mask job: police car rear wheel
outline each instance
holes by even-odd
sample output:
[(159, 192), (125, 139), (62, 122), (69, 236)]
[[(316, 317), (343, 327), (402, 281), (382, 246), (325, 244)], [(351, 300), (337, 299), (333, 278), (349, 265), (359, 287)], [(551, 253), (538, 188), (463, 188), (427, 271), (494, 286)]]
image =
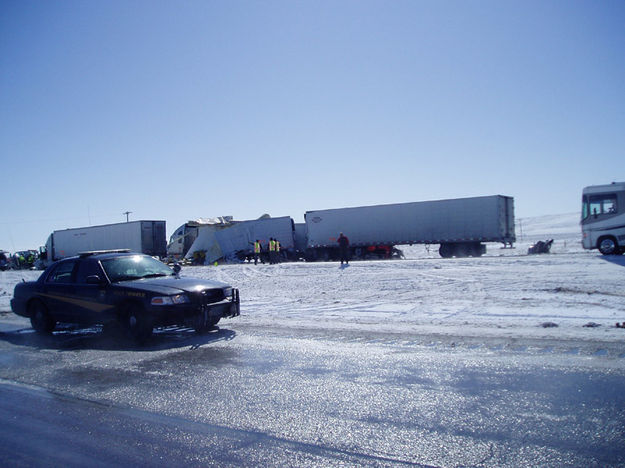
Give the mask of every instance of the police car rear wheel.
[(38, 301), (35, 301), (29, 305), (30, 319), (32, 327), (39, 333), (44, 334), (50, 334), (57, 324), (55, 322), (48, 312), (44, 304)]

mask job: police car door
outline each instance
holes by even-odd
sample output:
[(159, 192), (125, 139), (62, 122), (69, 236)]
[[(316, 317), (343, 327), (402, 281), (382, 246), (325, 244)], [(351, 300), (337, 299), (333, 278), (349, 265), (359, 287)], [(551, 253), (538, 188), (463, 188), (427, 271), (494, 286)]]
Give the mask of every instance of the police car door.
[(80, 316), (80, 321), (84, 323), (102, 323), (114, 318), (114, 309), (113, 305), (109, 303), (111, 298), (109, 292), (110, 286), (98, 261), (92, 258), (84, 258), (79, 260), (79, 262), (76, 273), (76, 301)]

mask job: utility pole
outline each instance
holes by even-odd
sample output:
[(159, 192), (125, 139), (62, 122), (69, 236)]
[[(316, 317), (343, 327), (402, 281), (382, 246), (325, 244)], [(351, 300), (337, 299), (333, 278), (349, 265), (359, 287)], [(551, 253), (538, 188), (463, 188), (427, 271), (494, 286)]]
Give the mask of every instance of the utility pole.
[(126, 222), (129, 222), (129, 214), (133, 213), (129, 211), (127, 211), (122, 214), (126, 215)]

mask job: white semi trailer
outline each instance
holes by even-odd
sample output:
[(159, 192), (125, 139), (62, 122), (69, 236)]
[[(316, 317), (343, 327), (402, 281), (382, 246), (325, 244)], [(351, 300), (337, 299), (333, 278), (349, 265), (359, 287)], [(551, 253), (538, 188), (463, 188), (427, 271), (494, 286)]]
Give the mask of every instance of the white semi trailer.
[(337, 240), (341, 231), (350, 239), (350, 253), (353, 258), (366, 258), (370, 256), (390, 256), (395, 245), (430, 244), (440, 244), (439, 253), (443, 257), (481, 256), (486, 250), (485, 242), (500, 242), (509, 247), (516, 241), (514, 226), (514, 199), (508, 196), (495, 195), (489, 196), (358, 207), (311, 211), (305, 213), (307, 243), (306, 256), (309, 260), (337, 258), (338, 252)]
[(47, 238), (44, 265), (66, 257), (77, 255), (79, 252), (120, 249), (129, 249), (134, 252), (139, 252), (154, 256), (162, 257), (166, 256), (166, 221), (155, 221), (141, 220), (128, 222), (68, 229), (55, 231)]

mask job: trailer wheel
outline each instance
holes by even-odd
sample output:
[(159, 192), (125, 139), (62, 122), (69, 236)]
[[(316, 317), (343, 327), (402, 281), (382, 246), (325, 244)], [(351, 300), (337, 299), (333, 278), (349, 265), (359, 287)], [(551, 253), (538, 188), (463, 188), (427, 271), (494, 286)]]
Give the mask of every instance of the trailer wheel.
[(472, 244), (471, 251), (471, 255), (474, 257), (481, 257), (483, 254), (485, 250), (484, 245), (479, 243), (474, 243), (476, 244)]
[(464, 258), (468, 257), (472, 255), (473, 251), (472, 245), (464, 243), (459, 243), (461, 244), (456, 244), (455, 255), (456, 257), (460, 258)]
[(446, 258), (452, 258), (456, 252), (456, 248), (455, 244), (441, 244), (439, 249), (439, 253), (441, 257)]
[(611, 255), (618, 254), (620, 250), (615, 238), (610, 236), (608, 237), (603, 237), (598, 240), (598, 248), (600, 252), (604, 255)]

